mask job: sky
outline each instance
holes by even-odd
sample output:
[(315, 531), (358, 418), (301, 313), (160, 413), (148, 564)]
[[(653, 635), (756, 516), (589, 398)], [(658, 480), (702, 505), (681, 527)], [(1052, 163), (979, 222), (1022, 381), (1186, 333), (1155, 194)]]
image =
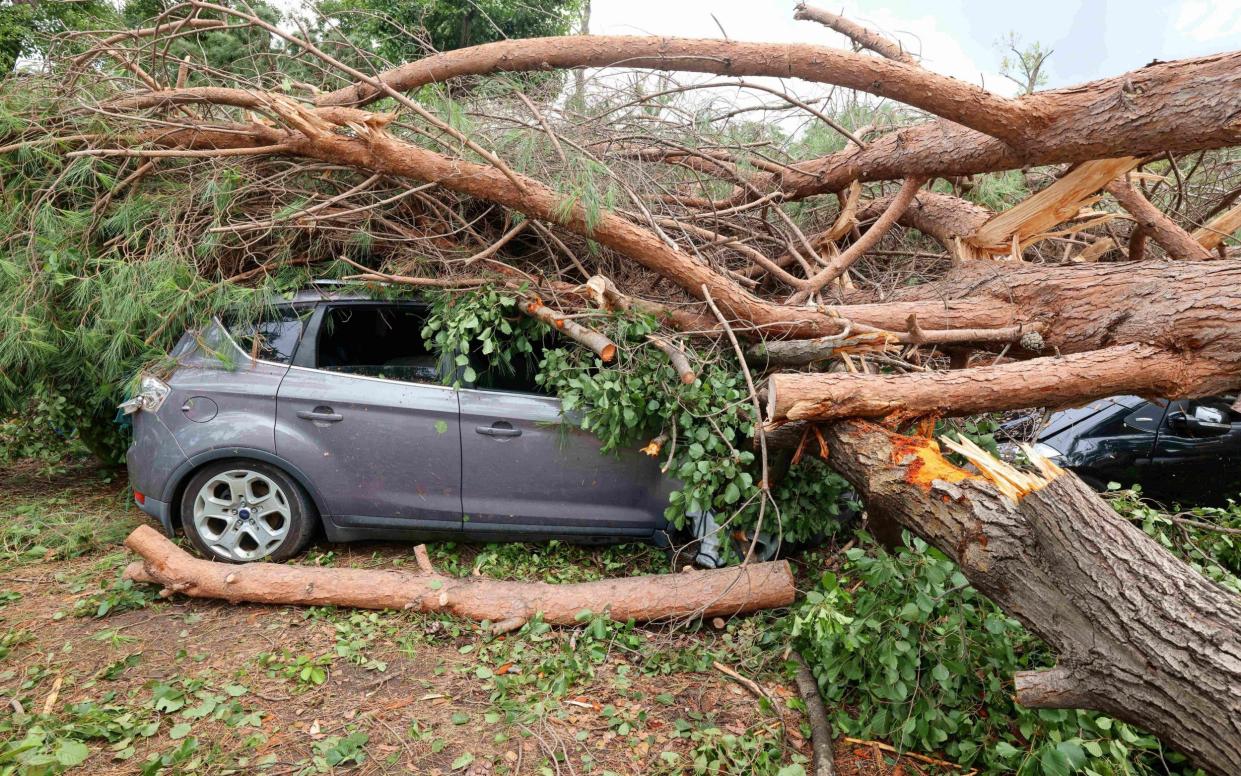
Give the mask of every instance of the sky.
[[(899, 39), (906, 48), (921, 55), (924, 66), (1008, 95), (1017, 88), (999, 76), (1000, 53), (995, 42), (1013, 30), (1028, 42), (1037, 41), (1055, 50), (1049, 62), (1048, 89), (1115, 75), (1141, 67), (1153, 59), (1168, 60), (1241, 49), (1241, 0), (1037, 0), (1019, 3), (996, 0), (818, 0), (814, 3)], [(792, 19), (795, 0), (592, 0), (591, 32), (598, 34), (650, 34), (689, 37), (721, 37), (720, 26), (731, 39), (758, 41), (819, 43), (844, 47), (846, 38), (818, 24)]]

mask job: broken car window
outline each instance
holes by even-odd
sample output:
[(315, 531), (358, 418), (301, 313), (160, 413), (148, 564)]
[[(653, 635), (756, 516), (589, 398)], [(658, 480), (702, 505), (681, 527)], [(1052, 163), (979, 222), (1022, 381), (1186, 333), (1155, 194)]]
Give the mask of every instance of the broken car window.
[(316, 363), (319, 369), (411, 382), (439, 383), (438, 359), (424, 340), (421, 333), (427, 314), (424, 308), (412, 305), (336, 305), (326, 310), (319, 330), (316, 347)]

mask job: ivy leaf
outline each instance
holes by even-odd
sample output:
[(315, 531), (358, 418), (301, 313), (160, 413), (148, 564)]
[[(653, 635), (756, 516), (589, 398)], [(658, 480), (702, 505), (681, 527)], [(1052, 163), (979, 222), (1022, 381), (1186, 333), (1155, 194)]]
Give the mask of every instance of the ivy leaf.
[(170, 730), (169, 735), (170, 739), (175, 740), (181, 739), (188, 735), (191, 729), (191, 725), (188, 723), (181, 723), (176, 725)]
[(735, 483), (730, 482), (725, 489), (724, 496), (726, 503), (733, 504), (739, 500), (740, 496), (740, 490)]

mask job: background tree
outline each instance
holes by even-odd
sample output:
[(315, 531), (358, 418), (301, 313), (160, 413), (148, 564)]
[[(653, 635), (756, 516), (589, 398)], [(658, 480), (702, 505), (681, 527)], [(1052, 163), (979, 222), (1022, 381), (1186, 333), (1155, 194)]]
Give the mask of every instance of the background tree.
[[(267, 56), (280, 48), (274, 38), (264, 30), (244, 25), (235, 25), (232, 29), (213, 31), (205, 30), (191, 37), (177, 38), (168, 42), (168, 55), (178, 60), (188, 57), (195, 62), (201, 62), (214, 69), (259, 74), (281, 69)], [(137, 29), (149, 26), (178, 4), (175, 0), (125, 0), (122, 10), (122, 17), (126, 27)], [(271, 24), (281, 20), (281, 12), (265, 0), (220, 0), (220, 5), (245, 8)], [(204, 8), (197, 18), (227, 21), (219, 12)], [(199, 77), (196, 70), (192, 75)]]
[(62, 2), (54, 0), (11, 0), (0, 7), (0, 73), (10, 73), (22, 57), (36, 58), (44, 54), (53, 36), (70, 31), (96, 28), (107, 25), (110, 18), (114, 17), (114, 9), (104, 0), (82, 0), (78, 2)]
[(1044, 48), (1038, 40), (1025, 46), (1019, 34), (1014, 31), (1002, 38), (996, 44), (1003, 53), (1000, 65), (1001, 75), (1016, 84), (1020, 90), (1020, 94), (1029, 95), (1048, 82), (1047, 76), (1043, 69), (1054, 50)]
[(509, 38), (537, 37), (567, 34), (578, 24), (581, 0), (532, 0), (516, 3), (505, 0), (327, 0), (319, 5), (320, 16), (327, 21), (320, 33), (329, 40), (338, 35), (367, 52), (371, 52), (390, 62), (401, 62), (417, 58), (433, 51), (444, 51)]

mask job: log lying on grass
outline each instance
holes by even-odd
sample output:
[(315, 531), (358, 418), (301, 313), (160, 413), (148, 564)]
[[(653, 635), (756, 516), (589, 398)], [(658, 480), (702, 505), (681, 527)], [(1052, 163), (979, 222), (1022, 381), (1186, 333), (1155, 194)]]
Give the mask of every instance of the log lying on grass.
[(610, 579), (576, 584), (501, 581), (482, 577), (461, 578), (435, 573), (422, 546), (416, 548), (419, 572), (313, 567), (268, 563), (228, 565), (192, 557), (150, 526), (139, 526), (124, 542), (144, 559), (128, 565), (124, 578), (164, 585), (161, 595), (184, 594), (192, 597), (275, 604), (333, 605), (359, 608), (448, 612), (463, 618), (489, 622), (496, 633), (516, 630), (538, 613), (548, 624), (573, 625), (582, 611), (606, 613), (611, 619), (645, 621), (690, 617), (727, 616), (786, 606), (796, 597), (793, 577), (787, 562), (781, 561), (714, 570), (696, 570), (673, 574)]

